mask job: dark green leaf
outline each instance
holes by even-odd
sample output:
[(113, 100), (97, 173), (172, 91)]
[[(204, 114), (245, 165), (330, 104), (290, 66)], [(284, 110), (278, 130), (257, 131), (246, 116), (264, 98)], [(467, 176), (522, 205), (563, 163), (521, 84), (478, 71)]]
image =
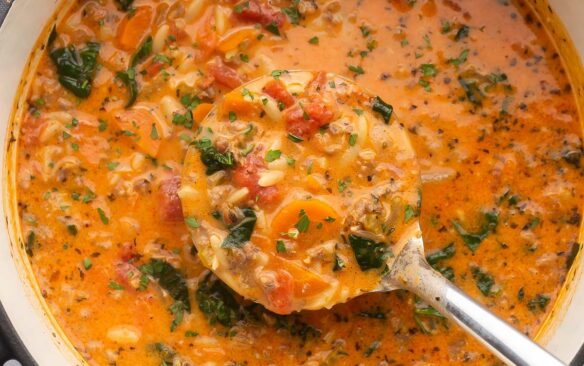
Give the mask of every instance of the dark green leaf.
[(453, 257), (455, 253), (455, 248), (454, 243), (451, 243), (445, 247), (444, 248), (434, 252), (426, 257), (427, 260), (430, 265), (433, 266), (437, 264), (441, 261)]
[(84, 49), (78, 51), (75, 46), (71, 45), (67, 47), (55, 49), (50, 52), (50, 57), (57, 69), (60, 84), (79, 98), (87, 98), (91, 92), (91, 86), (93, 79), (94, 73), (97, 63), (97, 58), (100, 47), (99, 43), (89, 42)]
[(257, 218), (253, 210), (248, 208), (243, 209), (244, 218), (240, 222), (233, 226), (229, 229), (229, 233), (223, 242), (221, 246), (223, 248), (239, 248), (246, 244), (250, 239), (254, 229)]
[(382, 268), (385, 264), (385, 258), (387, 254), (387, 248), (385, 243), (378, 242), (351, 234), (349, 237), (349, 241), (355, 256), (356, 260), (362, 271), (375, 268)]
[(346, 266), (344, 262), (341, 257), (337, 254), (335, 254), (334, 264), (333, 267), (333, 271), (336, 272), (342, 270)]
[(196, 294), (196, 299), (202, 312), (207, 318), (210, 324), (220, 323), (225, 326), (230, 327), (245, 317), (244, 311), (238, 302), (232, 290), (213, 275), (209, 274), (200, 282)]
[(358, 75), (364, 74), (365, 72), (363, 68), (361, 66), (357, 65), (358, 66), (353, 65), (349, 65), (348, 68), (350, 71)]
[(486, 272), (475, 266), (471, 268), (471, 272), (474, 279), (477, 287), (481, 292), (485, 296), (489, 296), (495, 293), (492, 288), (495, 284), (494, 280), (492, 276)]
[(191, 312), (191, 307), (187, 285), (183, 274), (181, 273), (174, 267), (165, 261), (158, 259), (151, 259), (150, 262), (140, 267), (142, 274), (153, 277), (157, 280), (160, 287), (167, 291), (172, 298), (177, 302), (181, 302), (187, 312)]
[(266, 153), (265, 160), (268, 162), (272, 162), (280, 158), (282, 153), (280, 150), (270, 150)]
[(474, 233), (470, 232), (463, 228), (461, 224), (457, 220), (453, 221), (453, 225), (455, 229), (460, 236), (467, 247), (474, 253), (478, 247), (481, 243), (490, 233), (494, 232), (497, 226), (498, 222), (498, 213), (493, 211), (489, 211), (484, 213), (483, 222), (480, 230)]
[(131, 67), (134, 68), (140, 63), (146, 59), (152, 52), (152, 50), (153, 40), (151, 36), (148, 36), (146, 40), (142, 43), (138, 49), (132, 57), (130, 64)]
[(389, 104), (385, 102), (378, 96), (374, 97), (371, 102), (372, 104), (372, 110), (380, 114), (386, 124), (389, 124), (393, 111), (393, 107)]
[(131, 107), (135, 102), (137, 98), (138, 94), (138, 85), (136, 79), (136, 74), (135, 69), (131, 67), (127, 71), (119, 72), (115, 75), (123, 82), (126, 87), (128, 91), (128, 96), (129, 94), (128, 100), (125, 106), (127, 108)]
[(203, 163), (207, 168), (206, 170), (206, 174), (209, 175), (221, 170), (233, 168), (235, 165), (235, 159), (233, 153), (227, 152), (222, 153), (217, 150), (209, 139), (201, 139), (193, 142), (194, 146), (199, 150), (200, 154), (200, 158)]
[(459, 77), (458, 80), (460, 84), (463, 89), (468, 100), (469, 101), (476, 106), (482, 106), (483, 99), (485, 97), (483, 93), (480, 89), (477, 81), (472, 79), (467, 79)]
[(291, 133), (288, 133), (287, 138), (293, 142), (298, 143), (303, 141), (303, 139)]

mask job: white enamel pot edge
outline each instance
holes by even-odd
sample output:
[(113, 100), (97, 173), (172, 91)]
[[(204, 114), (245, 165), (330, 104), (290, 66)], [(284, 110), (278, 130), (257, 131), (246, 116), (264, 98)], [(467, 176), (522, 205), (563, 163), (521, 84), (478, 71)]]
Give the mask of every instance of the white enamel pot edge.
[[(77, 355), (67, 340), (63, 339), (44, 303), (38, 296), (35, 288), (31, 287), (26, 268), (26, 264), (16, 247), (17, 243), (12, 246), (10, 236), (15, 237), (6, 226), (0, 229), (0, 301), (20, 339), (34, 360), (40, 365), (75, 365), (81, 363)], [(10, 139), (7, 135), (15, 95), (19, 88), (21, 77), (29, 59), (29, 54), (43, 28), (53, 13), (57, 5), (54, 0), (16, 0), (0, 29), (0, 111), (0, 142), (2, 142), (2, 162), (5, 167), (9, 162), (10, 155), (6, 153)], [(578, 270), (548, 326), (539, 339), (553, 353), (566, 363), (571, 363), (584, 341), (584, 279), (580, 277), (584, 264), (584, 255), (579, 255), (579, 262), (574, 265)], [(561, 18), (581, 58), (584, 59), (584, 28), (580, 22), (584, 17), (584, 2), (573, 0), (549, 0), (550, 4), (555, 13)], [(10, 205), (14, 202), (7, 202), (5, 193), (4, 201), (0, 208), (3, 218), (11, 213)], [(7, 189), (6, 169), (4, 169), (2, 191)], [(581, 354), (574, 365), (584, 365), (584, 355)]]

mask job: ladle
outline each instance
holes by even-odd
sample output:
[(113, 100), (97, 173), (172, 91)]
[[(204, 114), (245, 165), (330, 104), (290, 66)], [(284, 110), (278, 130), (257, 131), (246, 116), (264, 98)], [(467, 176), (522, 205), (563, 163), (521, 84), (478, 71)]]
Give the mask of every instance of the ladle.
[[(386, 259), (389, 270), (382, 278), (374, 292), (384, 292), (400, 289), (404, 289), (412, 292), (441, 313), (451, 319), (480, 341), (503, 361), (511, 365), (530, 366), (558, 366), (564, 364), (534, 342), (469, 297), (429, 265), (424, 256), (424, 243), (417, 216), (412, 218), (405, 235), (393, 249), (394, 255)], [(189, 159), (199, 158), (199, 152), (192, 146), (185, 160), (185, 169), (193, 169), (189, 164)], [(183, 210), (187, 210), (198, 202), (186, 202), (185, 195), (181, 195)], [(237, 89), (246, 90), (255, 88), (259, 78)], [(405, 128), (401, 128), (402, 138), (413, 152)], [(216, 118), (216, 107), (206, 118)], [(334, 77), (343, 79), (348, 85), (355, 82), (336, 75)], [(192, 172), (184, 172), (183, 177), (183, 183), (187, 185), (185, 177)], [(200, 244), (195, 241), (200, 253), (204, 248), (199, 248)], [(209, 263), (203, 263), (212, 269), (213, 265)], [(219, 276), (229, 284), (229, 280)], [(194, 186), (191, 190), (201, 189)], [(289, 74), (296, 73), (290, 70)]]

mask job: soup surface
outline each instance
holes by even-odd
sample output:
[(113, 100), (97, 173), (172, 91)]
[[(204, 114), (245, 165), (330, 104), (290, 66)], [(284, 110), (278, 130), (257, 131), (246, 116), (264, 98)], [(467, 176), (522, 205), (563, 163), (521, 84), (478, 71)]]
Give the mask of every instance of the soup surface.
[[(41, 45), (45, 53), (33, 75), (27, 110), (18, 135), (16, 195), (25, 247), (44, 298), (70, 340), (91, 365), (281, 365), (498, 364), (492, 355), (434, 310), (405, 291), (365, 295), (330, 309), (282, 315), (295, 307), (269, 306), (274, 312), (238, 296), (202, 265), (197, 233), (204, 221), (219, 220), (229, 231), (253, 215), (259, 228), (262, 212), (282, 226), (265, 244), (273, 257), (294, 261), (303, 233), (302, 215), (317, 217), (323, 231), (302, 252), (336, 237), (327, 237), (342, 220), (335, 220), (335, 206), (358, 195), (368, 178), (329, 154), (336, 144), (335, 125), (316, 109), (301, 110), (292, 134), (301, 140), (306, 133), (322, 147), (293, 160), (285, 178), (267, 187), (264, 169), (288, 163), (294, 141), (282, 139), (282, 146), (239, 146), (230, 156), (209, 130), (243, 127), (242, 134), (259, 132), (244, 122), (247, 109), (237, 101), (212, 125), (203, 120), (215, 102), (246, 81), (262, 75), (280, 76), (288, 69), (325, 70), (352, 78), (390, 105), (413, 141), (422, 177), (421, 206), (409, 195), (399, 211), (405, 221), (420, 218), (429, 262), (458, 286), (527, 335), (534, 336), (551, 309), (575, 253), (582, 206), (582, 140), (574, 96), (559, 57), (543, 26), (525, 3), (508, 1), (388, 1), (384, 0), (306, 1), (263, 1), (85, 0), (76, 2)], [(217, 203), (238, 199), (235, 189), (254, 198), (233, 215), (190, 205), (180, 178), (184, 164), (200, 162), (202, 152), (208, 152), (206, 185), (228, 165), (242, 172), (233, 189), (216, 197)], [(366, 278), (355, 266), (358, 256), (340, 239), (333, 248), (343, 251), (325, 268), (336, 276)], [(296, 104), (276, 86), (268, 93), (277, 108), (258, 111), (268, 118)], [(341, 137), (344, 152), (359, 142), (359, 133), (351, 130)], [(269, 134), (284, 134), (281, 129), (260, 125)], [(295, 195), (300, 190), (311, 191), (311, 200)], [(214, 197), (199, 188), (191, 192)]]

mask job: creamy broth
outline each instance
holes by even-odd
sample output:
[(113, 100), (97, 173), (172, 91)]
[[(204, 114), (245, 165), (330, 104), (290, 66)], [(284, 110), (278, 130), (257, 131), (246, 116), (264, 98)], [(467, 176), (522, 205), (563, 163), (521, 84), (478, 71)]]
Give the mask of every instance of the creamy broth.
[[(25, 247), (43, 295), (57, 321), (89, 364), (112, 365), (216, 364), (220, 365), (493, 364), (498, 361), (466, 334), (407, 292), (365, 295), (329, 309), (280, 316), (234, 294), (204, 267), (193, 243), (192, 208), (182, 207), (178, 195), (187, 150), (200, 136), (200, 126), (212, 103), (245, 81), (280, 70), (328, 70), (353, 79), (393, 106), (400, 123), (407, 128), (418, 158), (423, 183), (421, 208), (411, 200), (407, 215), (420, 217), (429, 262), (458, 286), (527, 335), (534, 336), (551, 309), (574, 253), (581, 216), (582, 184), (580, 123), (572, 90), (556, 50), (538, 19), (524, 3), (501, 1), (274, 1), (270, 4), (258, 1), (78, 1), (43, 44), (47, 50), (36, 70), (28, 100), (29, 108), (18, 135), (17, 198)], [(263, 207), (273, 213), (294, 197), (281, 185), (280, 200)], [(335, 189), (341, 172), (332, 168)], [(326, 169), (316, 171), (326, 184)], [(307, 168), (292, 173), (305, 178)], [(342, 254), (351, 264), (350, 250)], [(277, 254), (276, 243), (268, 243)]]

